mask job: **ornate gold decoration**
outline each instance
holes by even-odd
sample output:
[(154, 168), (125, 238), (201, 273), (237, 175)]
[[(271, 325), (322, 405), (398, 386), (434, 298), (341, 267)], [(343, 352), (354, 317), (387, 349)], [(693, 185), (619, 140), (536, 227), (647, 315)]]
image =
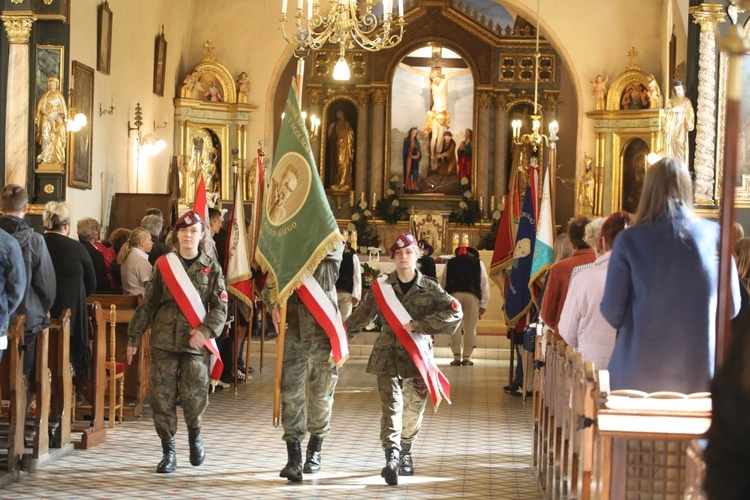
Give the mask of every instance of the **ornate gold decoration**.
[(495, 106), (497, 110), (506, 110), (509, 101), (514, 95), (509, 91), (500, 91), (495, 94)]
[(548, 90), (543, 92), (543, 110), (550, 112), (556, 112), (558, 108), (559, 101), (560, 91), (550, 91)]
[(648, 75), (642, 71), (635, 61), (638, 54), (633, 46), (626, 54), (630, 59), (629, 63), (625, 66), (625, 71), (618, 76), (609, 88), (607, 95), (607, 101), (606, 110), (621, 110), (621, 101), (622, 95), (628, 85), (635, 82), (641, 83), (646, 88), (648, 88)]
[(180, 88), (179, 97), (189, 99), (193, 98), (194, 88), (206, 74), (210, 78), (215, 78), (221, 86), (223, 91), (222, 102), (229, 103), (237, 103), (237, 96), (236, 83), (230, 72), (216, 60), (218, 59), (212, 54), (216, 46), (209, 38), (203, 46), (206, 50), (206, 54), (203, 58), (202, 62), (197, 65), (185, 76), (182, 87)]
[(347, 99), (356, 104), (356, 103), (353, 97), (354, 96), (354, 92), (344, 86), (341, 86), (337, 89), (327, 89), (325, 95), (324, 103), (329, 103), (330, 101), (338, 99), (343, 97)]
[[(338, 50), (318, 50), (312, 58), (313, 64), (311, 70), (311, 77), (323, 78), (333, 74), (333, 68), (338, 59)], [(350, 68), (351, 78), (361, 80), (366, 78), (367, 74), (367, 56), (365, 52), (361, 51), (349, 51), (347, 54), (347, 61)]]
[(387, 101), (388, 94), (388, 90), (383, 88), (377, 88), (372, 91), (373, 103), (376, 105), (385, 105)]
[(28, 44), (30, 37), (32, 25), (36, 18), (32, 15), (4, 15), (0, 17), (3, 21), (10, 44)]
[[(534, 66), (535, 62), (533, 54), (500, 54), (500, 63), (499, 82), (534, 82)], [(539, 60), (539, 83), (550, 83), (555, 81), (555, 76), (556, 72), (555, 63), (556, 59), (554, 55), (540, 55)]]
[(53, 0), (43, 0), (43, 3), (46, 5), (51, 5)]
[(320, 86), (307, 86), (308, 97), (308, 101), (310, 105), (320, 105), (323, 91)]
[(490, 107), (492, 98), (492, 92), (482, 91), (477, 93), (478, 103), (481, 109), (487, 109)]
[(209, 39), (204, 43), (203, 47), (207, 52), (203, 59), (204, 62), (215, 62), (217, 58), (213, 55), (213, 51), (217, 46)]
[(370, 94), (368, 90), (363, 89), (359, 89), (355, 91), (355, 98), (359, 107), (366, 107), (369, 103), (369, 98)]
[(11, 3), (15, 4), (19, 4), (23, 2), (23, 0), (11, 0)]
[(631, 49), (625, 54), (631, 59), (626, 67), (627, 70), (634, 69), (638, 70), (641, 68), (636, 64), (635, 60), (638, 55), (639, 54), (635, 48), (636, 47), (631, 47)]
[(44, 185), (43, 190), (45, 194), (49, 195), (53, 194), (55, 190), (54, 186), (50, 183)]
[(703, 3), (703, 4), (689, 8), (689, 13), (693, 15), (694, 19), (693, 20), (694, 24), (700, 24), (702, 32), (715, 32), (718, 23), (722, 23), (726, 21), (726, 17), (721, 4)]

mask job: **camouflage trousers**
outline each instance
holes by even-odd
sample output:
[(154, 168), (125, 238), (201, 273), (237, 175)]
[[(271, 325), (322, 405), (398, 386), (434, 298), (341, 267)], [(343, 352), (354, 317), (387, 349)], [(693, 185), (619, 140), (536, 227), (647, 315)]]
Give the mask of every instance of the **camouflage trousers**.
[(377, 378), (382, 407), (381, 428), (381, 441), (384, 451), (392, 448), (401, 449), (401, 444), (410, 444), (414, 442), (420, 430), (428, 395), (428, 389), (422, 377), (407, 378), (403, 379), (402, 388), (399, 378), (386, 375), (378, 375)]
[(326, 437), (330, 431), (330, 422), (335, 389), (338, 379), (338, 371), (334, 363), (330, 362), (331, 346), (328, 340), (299, 340), (288, 337), (285, 342), (281, 390), (282, 401), (281, 420), (284, 431), (282, 439), (288, 442), (301, 441), (308, 432), (321, 438)]
[(208, 361), (209, 356), (207, 351), (203, 354), (171, 352), (152, 347), (149, 385), (149, 398), (156, 430), (161, 439), (169, 439), (175, 435), (177, 428), (177, 415), (176, 410), (178, 390), (181, 400), (185, 422), (188, 427), (200, 428), (203, 414), (208, 404), (208, 388), (209, 384)]

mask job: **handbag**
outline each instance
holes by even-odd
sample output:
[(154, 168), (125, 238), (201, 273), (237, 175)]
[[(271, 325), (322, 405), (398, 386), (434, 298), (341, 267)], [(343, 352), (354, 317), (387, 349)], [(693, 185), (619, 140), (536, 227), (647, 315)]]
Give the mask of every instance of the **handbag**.
[(523, 349), (531, 353), (535, 352), (536, 336), (537, 336), (538, 324), (540, 320), (539, 313), (537, 313), (534, 317), (532, 321), (524, 328), (523, 337)]

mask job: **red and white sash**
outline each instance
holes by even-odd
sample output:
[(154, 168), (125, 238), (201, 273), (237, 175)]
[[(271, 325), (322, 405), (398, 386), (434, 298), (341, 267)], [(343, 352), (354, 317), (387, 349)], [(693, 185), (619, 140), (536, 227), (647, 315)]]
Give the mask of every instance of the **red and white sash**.
[(330, 339), (333, 360), (338, 368), (348, 359), (349, 354), (346, 328), (341, 317), (340, 311), (334, 307), (331, 301), (317, 281), (312, 276), (295, 290), (298, 296)]
[[(179, 258), (175, 252), (166, 254), (166, 258), (157, 260), (157, 265), (167, 286), (179, 307), (193, 329), (201, 325), (206, 315), (206, 310), (199, 293), (191, 281)], [(205, 346), (211, 353), (209, 370), (211, 379), (217, 382), (220, 378), (224, 367), (215, 341), (212, 337), (206, 341)]]
[(411, 322), (412, 318), (398, 299), (392, 285), (386, 282), (388, 275), (375, 279), (372, 284), (372, 289), (376, 303), (391, 328), (413, 361), (426, 384), (436, 411), (443, 397), (450, 405), (450, 385), (448, 380), (438, 367), (431, 352), (429, 337), (420, 333), (410, 332), (402, 326)]

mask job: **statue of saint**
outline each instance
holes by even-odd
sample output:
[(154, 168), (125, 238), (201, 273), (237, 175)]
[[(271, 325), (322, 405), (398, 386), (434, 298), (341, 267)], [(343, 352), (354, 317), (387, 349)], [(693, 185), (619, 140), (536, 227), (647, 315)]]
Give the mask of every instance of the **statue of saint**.
[(58, 77), (52, 76), (47, 79), (47, 90), (38, 101), (35, 118), (35, 138), (41, 147), (41, 151), (37, 158), (38, 164), (46, 164), (65, 165), (66, 149), (67, 136), (66, 123), (68, 111), (64, 96), (59, 90), (60, 83)]
[(691, 102), (685, 95), (684, 87), (682, 81), (675, 81), (673, 85), (674, 92), (674, 96), (668, 100), (665, 106), (666, 118), (665, 132), (666, 146), (666, 156), (674, 158), (682, 162), (687, 165), (689, 156), (688, 145), (688, 132), (694, 129), (695, 123), (695, 119), (693, 107)]
[(594, 195), (594, 186), (595, 182), (594, 175), (591, 164), (592, 164), (592, 158), (586, 153), (584, 153), (585, 172), (578, 181), (577, 192), (577, 200), (579, 207), (579, 211), (581, 215), (593, 215)]
[(602, 110), (606, 109), (606, 100), (607, 90), (606, 85), (608, 78), (601, 75), (597, 75), (595, 79), (591, 82), (593, 85), (593, 95), (596, 101), (596, 110)]
[(400, 67), (415, 74), (429, 77), (430, 83), (432, 107), (428, 112), (425, 123), (425, 134), (430, 136), (430, 149), (431, 167), (433, 170), (437, 169), (437, 156), (443, 149), (444, 132), (450, 128), (450, 115), (448, 109), (448, 80), (462, 75), (470, 73), (471, 69), (467, 67), (459, 71), (444, 74), (440, 67), (434, 67), (429, 73), (421, 71), (403, 63), (399, 63)]
[(660, 108), (662, 105), (662, 97), (660, 88), (654, 76), (649, 74), (647, 77), (647, 85), (649, 101), (649, 107), (653, 109), (656, 108)]
[(238, 96), (237, 103), (247, 103), (247, 99), (249, 92), (249, 78), (246, 72), (241, 72), (238, 76), (236, 83), (237, 85)]
[(330, 124), (327, 135), (332, 152), (334, 152), (334, 168), (332, 172), (331, 186), (344, 187), (351, 187), (352, 183), (352, 165), (354, 157), (354, 132), (352, 126), (346, 119), (342, 110), (336, 110), (336, 121)]

